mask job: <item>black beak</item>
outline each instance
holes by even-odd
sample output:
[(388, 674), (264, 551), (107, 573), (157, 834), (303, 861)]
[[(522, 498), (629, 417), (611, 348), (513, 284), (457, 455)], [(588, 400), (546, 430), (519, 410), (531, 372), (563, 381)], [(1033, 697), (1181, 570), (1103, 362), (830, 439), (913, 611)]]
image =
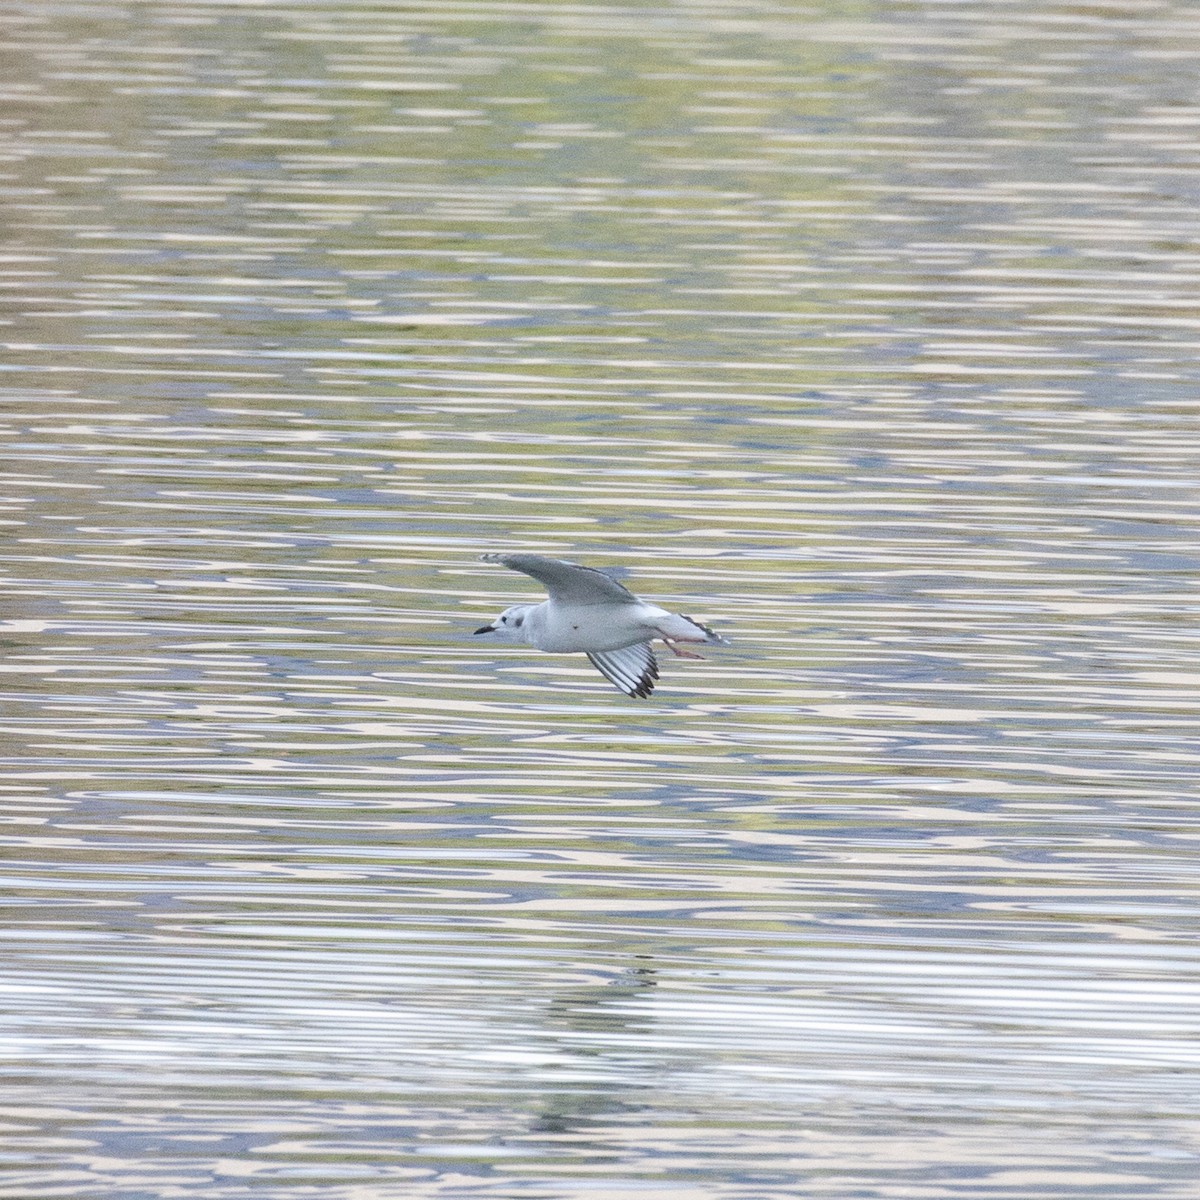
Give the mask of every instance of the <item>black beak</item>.
[(474, 631), (474, 635), (484, 634), (495, 631), (495, 626), (491, 625), (486, 625)]

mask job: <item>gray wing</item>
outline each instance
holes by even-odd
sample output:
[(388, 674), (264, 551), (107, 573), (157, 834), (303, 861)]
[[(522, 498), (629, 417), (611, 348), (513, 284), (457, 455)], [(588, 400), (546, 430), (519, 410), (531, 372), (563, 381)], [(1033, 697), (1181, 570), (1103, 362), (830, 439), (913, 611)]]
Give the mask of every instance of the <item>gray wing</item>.
[(574, 605), (620, 604), (639, 603), (638, 598), (604, 572), (565, 561), (531, 554), (483, 554), (481, 561), (498, 563), (516, 571), (527, 574), (542, 583), (553, 600)]
[(613, 651), (589, 652), (587, 656), (594, 666), (611, 682), (627, 695), (642, 698), (650, 695), (659, 676), (656, 659), (650, 643), (642, 642)]

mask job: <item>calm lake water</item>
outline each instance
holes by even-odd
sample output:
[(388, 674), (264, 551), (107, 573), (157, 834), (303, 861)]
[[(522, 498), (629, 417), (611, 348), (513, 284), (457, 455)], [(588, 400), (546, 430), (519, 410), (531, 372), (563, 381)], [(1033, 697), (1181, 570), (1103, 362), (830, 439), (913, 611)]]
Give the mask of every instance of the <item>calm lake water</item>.
[[(593, 1200), (1064, 1200), (1194, 1200), (1200, 1174), (1200, 788), (1200, 102), (1200, 23), (1191, 4), (784, 0), (8, 3), (0, 32), (4, 648), (1, 1196), (15, 1200)], [(697, 664), (668, 658), (651, 700), (623, 698), (580, 658), (471, 643), (471, 629), (538, 588), (476, 556), (516, 547), (628, 569), (639, 593), (716, 625), (734, 641)]]

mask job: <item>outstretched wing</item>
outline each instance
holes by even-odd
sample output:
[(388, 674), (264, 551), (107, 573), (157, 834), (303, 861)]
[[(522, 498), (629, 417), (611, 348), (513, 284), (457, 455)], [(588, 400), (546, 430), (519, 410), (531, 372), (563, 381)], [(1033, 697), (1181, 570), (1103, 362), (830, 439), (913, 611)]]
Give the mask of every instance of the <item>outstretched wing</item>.
[(642, 642), (616, 650), (600, 652), (589, 652), (587, 656), (594, 666), (611, 682), (627, 695), (642, 698), (650, 696), (659, 675), (656, 659), (650, 643)]
[(553, 559), (537, 555), (516, 553), (512, 554), (485, 554), (480, 557), (482, 561), (499, 563), (515, 571), (527, 574), (543, 584), (554, 601), (579, 606), (605, 604), (640, 603), (635, 596), (604, 572), (565, 561)]

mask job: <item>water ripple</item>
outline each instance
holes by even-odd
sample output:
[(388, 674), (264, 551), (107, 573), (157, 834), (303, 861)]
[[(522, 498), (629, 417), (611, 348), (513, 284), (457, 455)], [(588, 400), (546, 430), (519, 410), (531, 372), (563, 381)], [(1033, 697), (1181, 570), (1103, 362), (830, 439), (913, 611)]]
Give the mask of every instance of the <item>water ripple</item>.
[[(5, 6), (0, 259), (3, 746), (7, 1174), (0, 1196), (281, 1197), (671, 1197), (1179, 1198), (1195, 1195), (1196, 972), (1197, 580), (1194, 14), (1182, 5), (834, 6), (439, 3), (188, 3)], [(535, 587), (476, 562), (479, 551), (517, 548), (624, 565), (639, 593), (718, 625), (733, 641), (701, 664), (668, 660), (654, 698), (629, 703), (576, 659), (472, 645), (470, 630)]]

